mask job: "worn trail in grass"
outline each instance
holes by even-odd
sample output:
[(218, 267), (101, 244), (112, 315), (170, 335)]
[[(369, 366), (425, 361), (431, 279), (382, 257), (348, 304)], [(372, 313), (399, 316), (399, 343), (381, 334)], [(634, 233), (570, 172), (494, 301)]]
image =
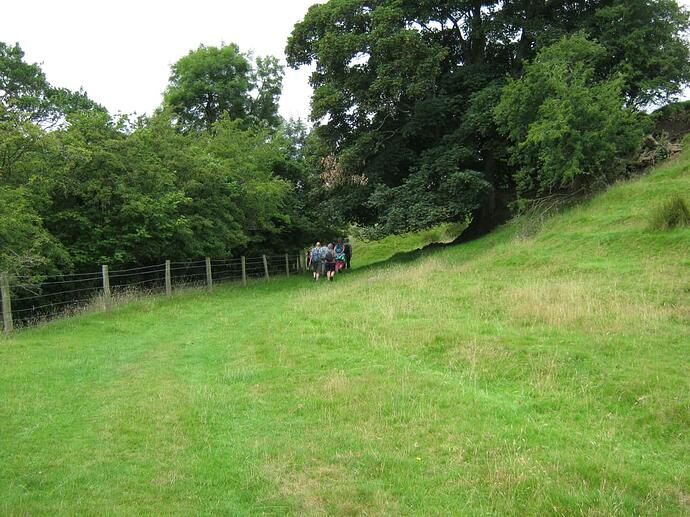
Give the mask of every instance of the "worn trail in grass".
[[(238, 287), (220, 287), (212, 294), (186, 292), (169, 299), (146, 299), (123, 306), (108, 314), (83, 315), (26, 331), (0, 343), (0, 513), (328, 514), (505, 514), (670, 515), (690, 513), (690, 228), (655, 233), (646, 229), (655, 205), (674, 192), (690, 193), (690, 154), (685, 154), (642, 179), (621, 184), (590, 202), (547, 221), (543, 228), (517, 221), (480, 240), (423, 254), (412, 262), (362, 268), (340, 276), (334, 284), (313, 284), (306, 276)], [(370, 247), (360, 257), (370, 263), (391, 254), (386, 244)]]

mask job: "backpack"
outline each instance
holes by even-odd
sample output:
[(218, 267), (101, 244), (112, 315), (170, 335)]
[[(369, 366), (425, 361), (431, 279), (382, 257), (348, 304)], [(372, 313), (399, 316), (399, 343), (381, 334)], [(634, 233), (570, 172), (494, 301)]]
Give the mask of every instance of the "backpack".
[(316, 247), (312, 249), (311, 254), (311, 261), (314, 262), (319, 262), (321, 259), (321, 248), (317, 247)]
[(335, 258), (338, 260), (344, 260), (345, 258), (345, 253), (343, 245), (339, 244), (335, 246)]
[(326, 253), (325, 256), (325, 261), (328, 262), (332, 262), (334, 259), (334, 255), (333, 251), (329, 249)]

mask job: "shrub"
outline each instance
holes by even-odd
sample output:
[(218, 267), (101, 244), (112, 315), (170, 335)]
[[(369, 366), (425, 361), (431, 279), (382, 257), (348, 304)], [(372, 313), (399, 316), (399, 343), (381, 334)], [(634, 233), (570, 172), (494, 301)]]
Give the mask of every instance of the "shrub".
[(638, 151), (643, 135), (643, 117), (625, 105), (622, 76), (604, 80), (595, 72), (606, 51), (601, 45), (588, 39), (582, 34), (575, 34), (543, 49), (533, 61), (526, 65), (522, 78), (507, 81), (501, 99), (494, 112), (499, 129), (512, 141), (511, 160), (518, 167), (514, 177), (520, 198), (537, 198), (554, 193), (594, 190), (611, 183), (625, 173), (628, 162)]
[(650, 226), (652, 230), (666, 230), (686, 226), (690, 226), (690, 211), (683, 198), (679, 195), (675, 194), (668, 199), (663, 203), (657, 206), (652, 214)]

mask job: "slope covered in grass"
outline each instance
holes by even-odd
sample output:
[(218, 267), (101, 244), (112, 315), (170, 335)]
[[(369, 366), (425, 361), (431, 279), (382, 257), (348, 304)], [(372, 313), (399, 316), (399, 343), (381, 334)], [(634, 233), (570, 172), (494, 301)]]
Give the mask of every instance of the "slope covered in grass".
[(379, 240), (369, 241), (355, 238), (351, 240), (353, 247), (353, 267), (363, 267), (389, 260), (424, 248), (433, 244), (450, 243), (460, 236), (468, 225), (464, 223), (442, 224), (427, 230), (400, 235), (391, 235)]
[(410, 262), (361, 268), (339, 277), (334, 284), (315, 284), (306, 276), (241, 287), (221, 287), (212, 294), (184, 293), (170, 299), (142, 300), (107, 313), (79, 316), (20, 333), (0, 345), (0, 513), (326, 514), (461, 515), (583, 514), (588, 515), (690, 515), (690, 228), (659, 232), (647, 229), (656, 205), (674, 193), (690, 194), (690, 152), (643, 177), (617, 186), (592, 201), (547, 221), (543, 228), (515, 223), (470, 243), (422, 254)]

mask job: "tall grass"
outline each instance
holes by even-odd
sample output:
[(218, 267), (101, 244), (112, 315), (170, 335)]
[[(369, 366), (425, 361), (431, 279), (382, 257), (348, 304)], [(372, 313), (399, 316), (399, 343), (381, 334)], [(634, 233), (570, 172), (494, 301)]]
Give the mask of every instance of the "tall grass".
[(650, 227), (654, 230), (666, 230), (686, 226), (690, 226), (690, 212), (684, 199), (679, 194), (672, 194), (669, 198), (656, 206), (651, 219)]

